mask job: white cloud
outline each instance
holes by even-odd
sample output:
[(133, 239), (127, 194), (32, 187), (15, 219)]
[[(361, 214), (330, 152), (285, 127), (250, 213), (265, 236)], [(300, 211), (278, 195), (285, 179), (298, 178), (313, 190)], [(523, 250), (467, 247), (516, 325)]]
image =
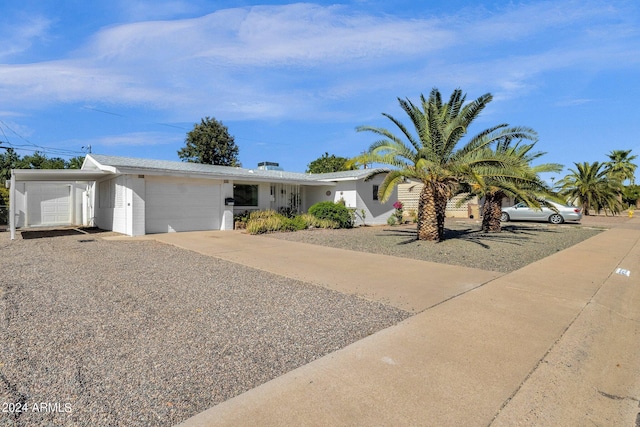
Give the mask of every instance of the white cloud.
[(36, 40), (45, 39), (51, 24), (51, 20), (38, 16), (31, 16), (17, 23), (11, 22), (5, 22), (7, 17), (0, 22), (0, 40), (3, 40), (0, 44), (0, 59), (4, 60), (29, 49)]
[[(16, 105), (35, 107), (42, 104), (77, 102), (120, 104), (172, 111), (172, 121), (190, 121), (207, 113), (227, 119), (332, 116), (324, 106), (367, 95), (416, 96), (420, 91), (427, 92), (434, 86), (461, 87), (466, 90), (493, 91), (498, 100), (535, 89), (541, 76), (558, 69), (615, 68), (638, 60), (637, 34), (625, 19), (624, 13), (602, 2), (570, 2), (537, 2), (509, 7), (492, 12), (476, 9), (470, 14), (427, 19), (404, 19), (353, 12), (346, 6), (323, 6), (308, 4), (250, 7), (220, 10), (198, 18), (139, 22), (108, 27), (99, 31), (78, 50), (56, 61), (16, 65), (0, 65), (0, 97)], [(137, 15), (141, 20), (189, 12), (188, 2), (163, 2), (151, 15)], [(129, 6), (129, 14), (148, 10), (150, 2), (136, 1)], [(46, 21), (26, 32), (36, 38), (46, 30)], [(618, 29), (613, 35), (606, 32), (608, 24)]]

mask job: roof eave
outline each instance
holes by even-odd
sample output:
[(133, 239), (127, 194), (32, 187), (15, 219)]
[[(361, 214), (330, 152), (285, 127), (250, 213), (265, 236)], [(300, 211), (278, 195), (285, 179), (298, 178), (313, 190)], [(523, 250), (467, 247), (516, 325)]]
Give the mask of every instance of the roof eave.
[(73, 170), (65, 169), (12, 169), (11, 172), (17, 181), (94, 181), (113, 174), (109, 172), (102, 171), (71, 169)]

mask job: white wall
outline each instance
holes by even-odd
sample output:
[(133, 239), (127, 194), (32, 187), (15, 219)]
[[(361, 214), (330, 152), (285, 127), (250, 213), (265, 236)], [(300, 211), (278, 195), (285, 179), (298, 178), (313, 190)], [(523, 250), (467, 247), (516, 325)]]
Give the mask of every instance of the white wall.
[(335, 193), (335, 186), (326, 185), (328, 186), (311, 186), (303, 187), (303, 210), (306, 212), (313, 205), (320, 202), (327, 201), (334, 201)]
[(357, 181), (340, 181), (334, 188), (334, 194), (333, 201), (336, 203), (343, 201), (346, 207), (352, 209), (358, 209), (358, 202), (357, 188)]
[[(387, 224), (388, 219), (393, 213), (395, 209), (393, 205), (398, 199), (397, 186), (393, 191), (388, 200), (384, 203), (374, 199), (373, 189), (374, 185), (380, 186), (386, 176), (383, 173), (375, 176), (369, 180), (359, 180), (356, 187), (358, 196), (356, 212), (356, 225), (362, 225), (364, 223), (368, 225), (382, 225)], [(364, 222), (361, 217), (363, 209), (365, 212)]]
[(367, 181), (362, 180), (344, 181), (340, 181), (334, 186), (305, 187), (305, 210), (316, 203), (324, 201), (331, 201), (336, 202), (343, 198), (346, 206), (356, 210), (356, 225), (363, 225), (361, 210), (365, 210), (365, 216), (364, 223), (370, 225), (379, 225), (386, 224), (389, 216), (393, 213), (394, 209), (392, 205), (398, 200), (396, 188), (387, 202), (383, 204), (373, 199), (373, 186), (381, 184), (384, 179), (385, 175), (378, 175)]

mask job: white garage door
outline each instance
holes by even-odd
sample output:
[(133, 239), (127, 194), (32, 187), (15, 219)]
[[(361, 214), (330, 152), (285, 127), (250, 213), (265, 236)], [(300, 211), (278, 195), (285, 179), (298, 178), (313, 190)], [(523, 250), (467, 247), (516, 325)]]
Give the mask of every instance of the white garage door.
[(212, 182), (189, 180), (181, 180), (163, 181), (150, 179), (146, 181), (145, 224), (146, 233), (163, 233), (177, 231), (220, 230), (221, 222), (220, 216), (221, 208), (220, 203), (221, 185)]
[(66, 184), (41, 184), (31, 183), (26, 186), (27, 198), (27, 226), (71, 225), (71, 207), (70, 186)]

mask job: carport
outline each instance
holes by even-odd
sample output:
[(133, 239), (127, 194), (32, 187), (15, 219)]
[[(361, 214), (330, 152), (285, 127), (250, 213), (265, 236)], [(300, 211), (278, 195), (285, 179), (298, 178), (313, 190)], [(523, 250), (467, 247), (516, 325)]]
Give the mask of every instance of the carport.
[(9, 183), (10, 193), (9, 222), (11, 239), (15, 239), (15, 231), (17, 227), (65, 226), (72, 225), (91, 225), (93, 217), (94, 193), (95, 181), (112, 174), (110, 172), (78, 170), (47, 170), (13, 169)]

